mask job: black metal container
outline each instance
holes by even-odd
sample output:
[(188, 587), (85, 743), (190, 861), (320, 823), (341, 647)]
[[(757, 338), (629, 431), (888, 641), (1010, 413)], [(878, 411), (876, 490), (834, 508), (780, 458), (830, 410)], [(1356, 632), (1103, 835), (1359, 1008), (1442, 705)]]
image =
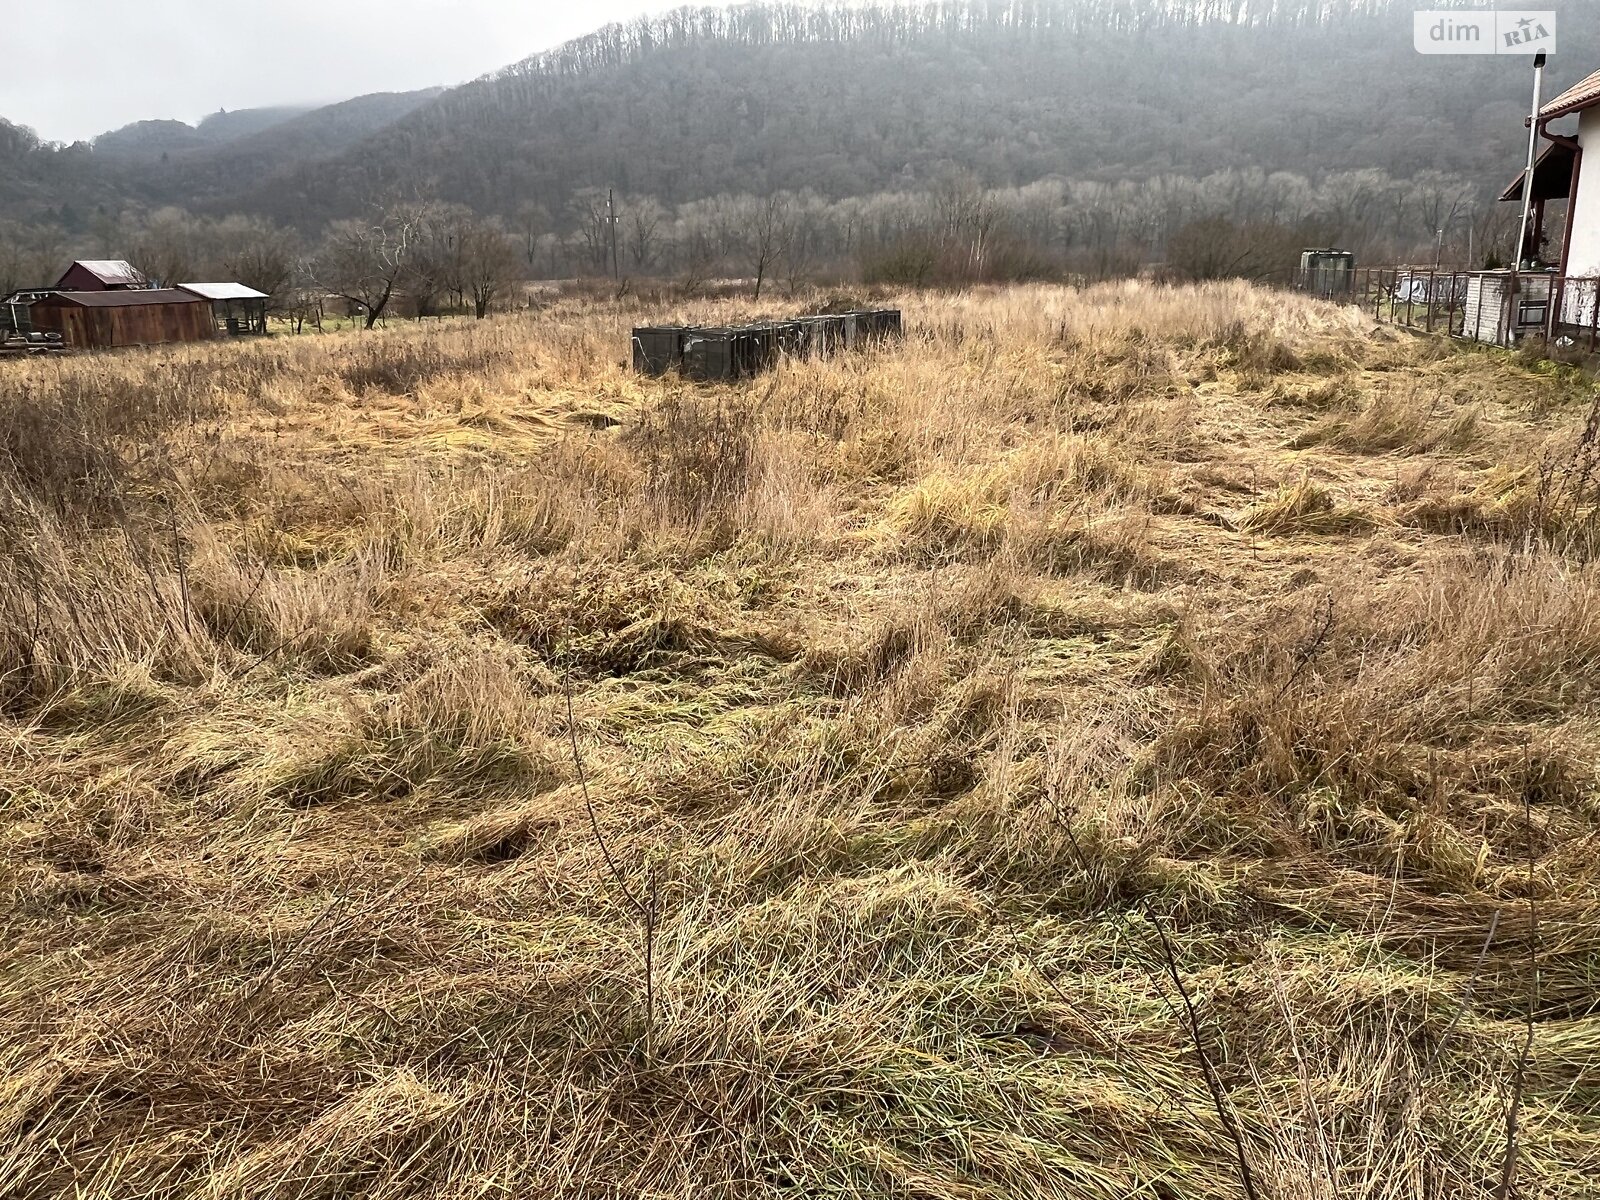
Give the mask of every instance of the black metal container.
[(644, 375), (659, 376), (683, 366), (685, 341), (690, 331), (684, 326), (636, 327), (632, 332), (633, 364), (634, 370)]

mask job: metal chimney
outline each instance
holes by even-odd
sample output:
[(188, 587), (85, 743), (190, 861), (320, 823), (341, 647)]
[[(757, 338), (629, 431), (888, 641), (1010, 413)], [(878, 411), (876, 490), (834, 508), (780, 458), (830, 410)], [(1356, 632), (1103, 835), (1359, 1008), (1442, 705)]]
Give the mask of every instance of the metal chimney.
[(1525, 255), (1531, 260), (1526, 244), (1531, 216), (1539, 122), (1542, 105), (1542, 84), (1547, 55), (1542, 52), (1535, 56), (1533, 100), (1529, 126), (1526, 167), (1524, 178), (1521, 217), (1518, 240), (1516, 244), (1516, 269), (1520, 271)]

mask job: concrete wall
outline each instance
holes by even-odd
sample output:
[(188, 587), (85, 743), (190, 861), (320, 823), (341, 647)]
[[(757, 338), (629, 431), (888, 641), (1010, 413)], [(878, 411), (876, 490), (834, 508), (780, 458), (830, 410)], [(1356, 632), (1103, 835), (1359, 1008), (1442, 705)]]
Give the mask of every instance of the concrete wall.
[(1584, 150), (1571, 249), (1567, 264), (1567, 275), (1578, 277), (1600, 276), (1600, 107), (1588, 109), (1581, 114), (1579, 140)]

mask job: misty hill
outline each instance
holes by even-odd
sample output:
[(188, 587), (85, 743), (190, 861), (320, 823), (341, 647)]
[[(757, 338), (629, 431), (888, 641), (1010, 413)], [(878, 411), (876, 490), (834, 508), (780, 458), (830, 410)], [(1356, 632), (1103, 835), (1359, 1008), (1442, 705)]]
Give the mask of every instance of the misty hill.
[[(724, 194), (810, 189), (830, 199), (923, 189), (956, 171), (1002, 187), (1049, 178), (1117, 182), (1249, 168), (1321, 178), (1344, 169), (1378, 168), (1400, 179), (1432, 171), (1490, 188), (1504, 184), (1519, 163), (1528, 78), (1525, 58), (1422, 58), (1412, 50), (1412, 3), (1384, 0), (1050, 0), (1021, 4), (968, 0), (937, 6), (825, 7), (778, 4), (689, 10), (606, 28), (459, 88), (367, 96), (289, 117), (244, 135), (205, 143), (213, 117), (198, 129), (151, 121), (119, 132), (111, 147), (18, 147), (25, 135), (0, 136), (0, 204), (25, 216), (130, 204), (264, 215), (308, 231), (392, 197), (428, 195), (508, 216), (534, 204), (560, 215), (577, 189), (608, 186), (673, 204)], [(1563, 86), (1600, 62), (1600, 33), (1584, 0), (1554, 0), (1564, 19), (1552, 85)], [(129, 142), (158, 152), (116, 150)]]
[(313, 111), (313, 106), (279, 106), (222, 111), (208, 115), (195, 126), (176, 120), (149, 120), (137, 122), (100, 135), (91, 144), (96, 154), (132, 158), (155, 158), (159, 156), (207, 150), (247, 137)]
[[(323, 160), (357, 145), (440, 95), (443, 89), (433, 88), (403, 93), (376, 93), (315, 109), (165, 166), (167, 170), (146, 170), (135, 184), (150, 199), (200, 208), (221, 207), (233, 211), (261, 211), (263, 207), (252, 199), (258, 191), (291, 209), (299, 204), (295, 198), (321, 174)], [(293, 214), (284, 217), (285, 223), (299, 223)]]
[[(532, 202), (557, 212), (575, 188), (610, 185), (672, 203), (723, 193), (809, 188), (833, 198), (918, 186), (954, 169), (1001, 187), (1053, 176), (1114, 180), (1245, 167), (1319, 174), (1373, 166), (1404, 177), (1426, 168), (1498, 185), (1516, 168), (1528, 81), (1525, 59), (1423, 59), (1412, 50), (1412, 5), (1380, 0), (1278, 0), (1201, 5), (1165, 0), (1044, 0), (1026, 7), (974, 1), (937, 8), (819, 8), (777, 4), (680, 12), (605, 29), (437, 98), (322, 164), (236, 190), (226, 203), (305, 225), (347, 213), (383, 194), (417, 191), (506, 214)], [(1562, 60), (1576, 78), (1600, 59), (1600, 35), (1577, 0), (1567, 0)]]
[(195, 150), (206, 145), (208, 141), (193, 126), (181, 121), (169, 119), (139, 121), (99, 135), (91, 143), (97, 155), (124, 158), (155, 158), (161, 155)]
[(229, 111), (220, 110), (203, 118), (196, 127), (196, 131), (210, 144), (221, 144), (238, 140), (315, 111), (318, 105), (282, 105)]
[[(373, 94), (317, 108), (287, 106), (214, 113), (195, 126), (172, 120), (141, 121), (101, 135), (92, 142), (58, 147), (44, 143), (28, 129), (0, 120), (0, 218), (53, 219), (71, 227), (84, 213), (97, 209), (115, 210), (130, 204), (149, 207), (171, 204), (200, 208), (266, 180), (274, 180), (273, 192), (292, 187), (293, 171), (310, 169), (325, 156), (335, 155), (393, 124), (444, 90), (431, 88), (409, 92)], [(250, 211), (256, 206), (246, 201), (239, 208)]]

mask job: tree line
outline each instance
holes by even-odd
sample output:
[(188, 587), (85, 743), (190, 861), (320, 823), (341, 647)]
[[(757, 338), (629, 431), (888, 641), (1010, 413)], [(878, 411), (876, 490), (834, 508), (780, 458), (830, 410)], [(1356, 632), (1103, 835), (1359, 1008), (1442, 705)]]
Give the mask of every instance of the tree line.
[(307, 320), (319, 322), (329, 300), (342, 304), (368, 328), (399, 309), (414, 318), (466, 311), (481, 319), (499, 307), (512, 303), (527, 265), (519, 245), (498, 219), (479, 216), (461, 205), (422, 201), (376, 206), (364, 216), (333, 222), (319, 241), (310, 244), (296, 231), (260, 218), (237, 215), (216, 219), (171, 207), (94, 221), (88, 237), (69, 239), (58, 226), (0, 221), (0, 296), (52, 284), (74, 257), (127, 259), (158, 284), (237, 281), (269, 294), (271, 310), (302, 327)]
[[(956, 0), (918, 4), (763, 4), (687, 9), (606, 28), (442, 95), (337, 106), (219, 148), (159, 161), (42, 145), (23, 131), (0, 127), (0, 214), (82, 233), (94, 214), (180, 203), (196, 213), (257, 215), (319, 240), (330, 223), (369, 211), (375, 199), (422, 195), (498, 217), (520, 238), (527, 213), (546, 213), (541, 233), (583, 238), (571, 210), (575, 192), (606, 188), (662, 206), (676, 223), (683, 205), (729, 197), (814, 194), (827, 204), (863, 204), (885, 196), (933, 196), (953, 173), (966, 173), (987, 189), (1019, 189), (1058, 179), (1075, 189), (1207, 179), (1221, 168), (1301, 177), (1316, 191), (1330, 178), (1370, 168), (1400, 179), (1423, 165), (1489, 194), (1519, 166), (1526, 72), (1498, 57), (1423, 60), (1411, 50), (1410, 6), (1390, 0)], [(1563, 62), (1600, 56), (1600, 25), (1586, 20), (1588, 0), (1550, 0), (1563, 13)], [(688, 227), (659, 245), (668, 259), (692, 256), (702, 235)], [(1065, 255), (1075, 215), (1038, 243)], [(557, 260), (583, 258), (584, 245), (545, 245)], [(1143, 254), (1180, 221), (1163, 214)], [(335, 110), (361, 110), (354, 127)]]
[[(1051, 177), (1105, 183), (1205, 176), (1222, 167), (1293, 173), (1313, 180), (1366, 167), (1404, 176), (1423, 164), (1486, 190), (1505, 183), (1520, 162), (1520, 121), (1527, 105), (1525, 74), (1495, 57), (1423, 61), (1411, 47), (1410, 6), (1384, 0), (973, 0), (962, 3), (818, 6), (781, 4), (683, 10), (606, 28), (440, 96), (334, 158), (297, 167), (229, 200), (284, 220), (319, 222), (348, 212), (359, 197), (416, 186), (508, 219), (530, 204), (561, 215), (574, 189), (611, 187), (670, 206), (726, 195), (813, 191), (830, 201), (901, 192), (932, 192), (951, 171), (968, 172), (987, 187), (1013, 188)], [(1600, 52), (1600, 31), (1571, 0), (1551, 0), (1572, 18), (1563, 28), (1573, 63)]]
[(970, 173), (952, 172), (934, 185), (833, 200), (812, 190), (722, 194), (672, 205), (648, 195), (579, 187), (556, 211), (528, 204), (510, 222), (457, 204), (416, 198), (364, 206), (360, 215), (335, 221), (316, 240), (263, 218), (238, 215), (215, 218), (170, 207), (93, 219), (88, 235), (71, 239), (57, 226), (0, 222), (0, 294), (50, 283), (73, 256), (127, 258), (162, 283), (236, 279), (272, 295), (274, 310), (299, 322), (314, 320), (331, 301), (369, 327), (388, 316), (469, 312), (479, 317), (518, 301), (524, 280), (588, 277), (670, 280), (689, 295), (722, 278), (744, 281), (758, 297), (775, 286), (792, 292), (809, 283), (854, 280), (913, 286), (954, 285), (1028, 278), (1087, 279), (1133, 275), (1159, 264), (1170, 274), (1195, 278), (1233, 275), (1261, 279), (1285, 278), (1303, 246), (1339, 245), (1370, 264), (1409, 261), (1481, 266), (1509, 257), (1514, 212), (1464, 178), (1431, 171), (1400, 179), (1376, 169), (1331, 172), (1316, 181), (1298, 173), (1243, 169), (1193, 176), (1169, 173), (1141, 183), (1049, 178), (1018, 187), (985, 187)]

